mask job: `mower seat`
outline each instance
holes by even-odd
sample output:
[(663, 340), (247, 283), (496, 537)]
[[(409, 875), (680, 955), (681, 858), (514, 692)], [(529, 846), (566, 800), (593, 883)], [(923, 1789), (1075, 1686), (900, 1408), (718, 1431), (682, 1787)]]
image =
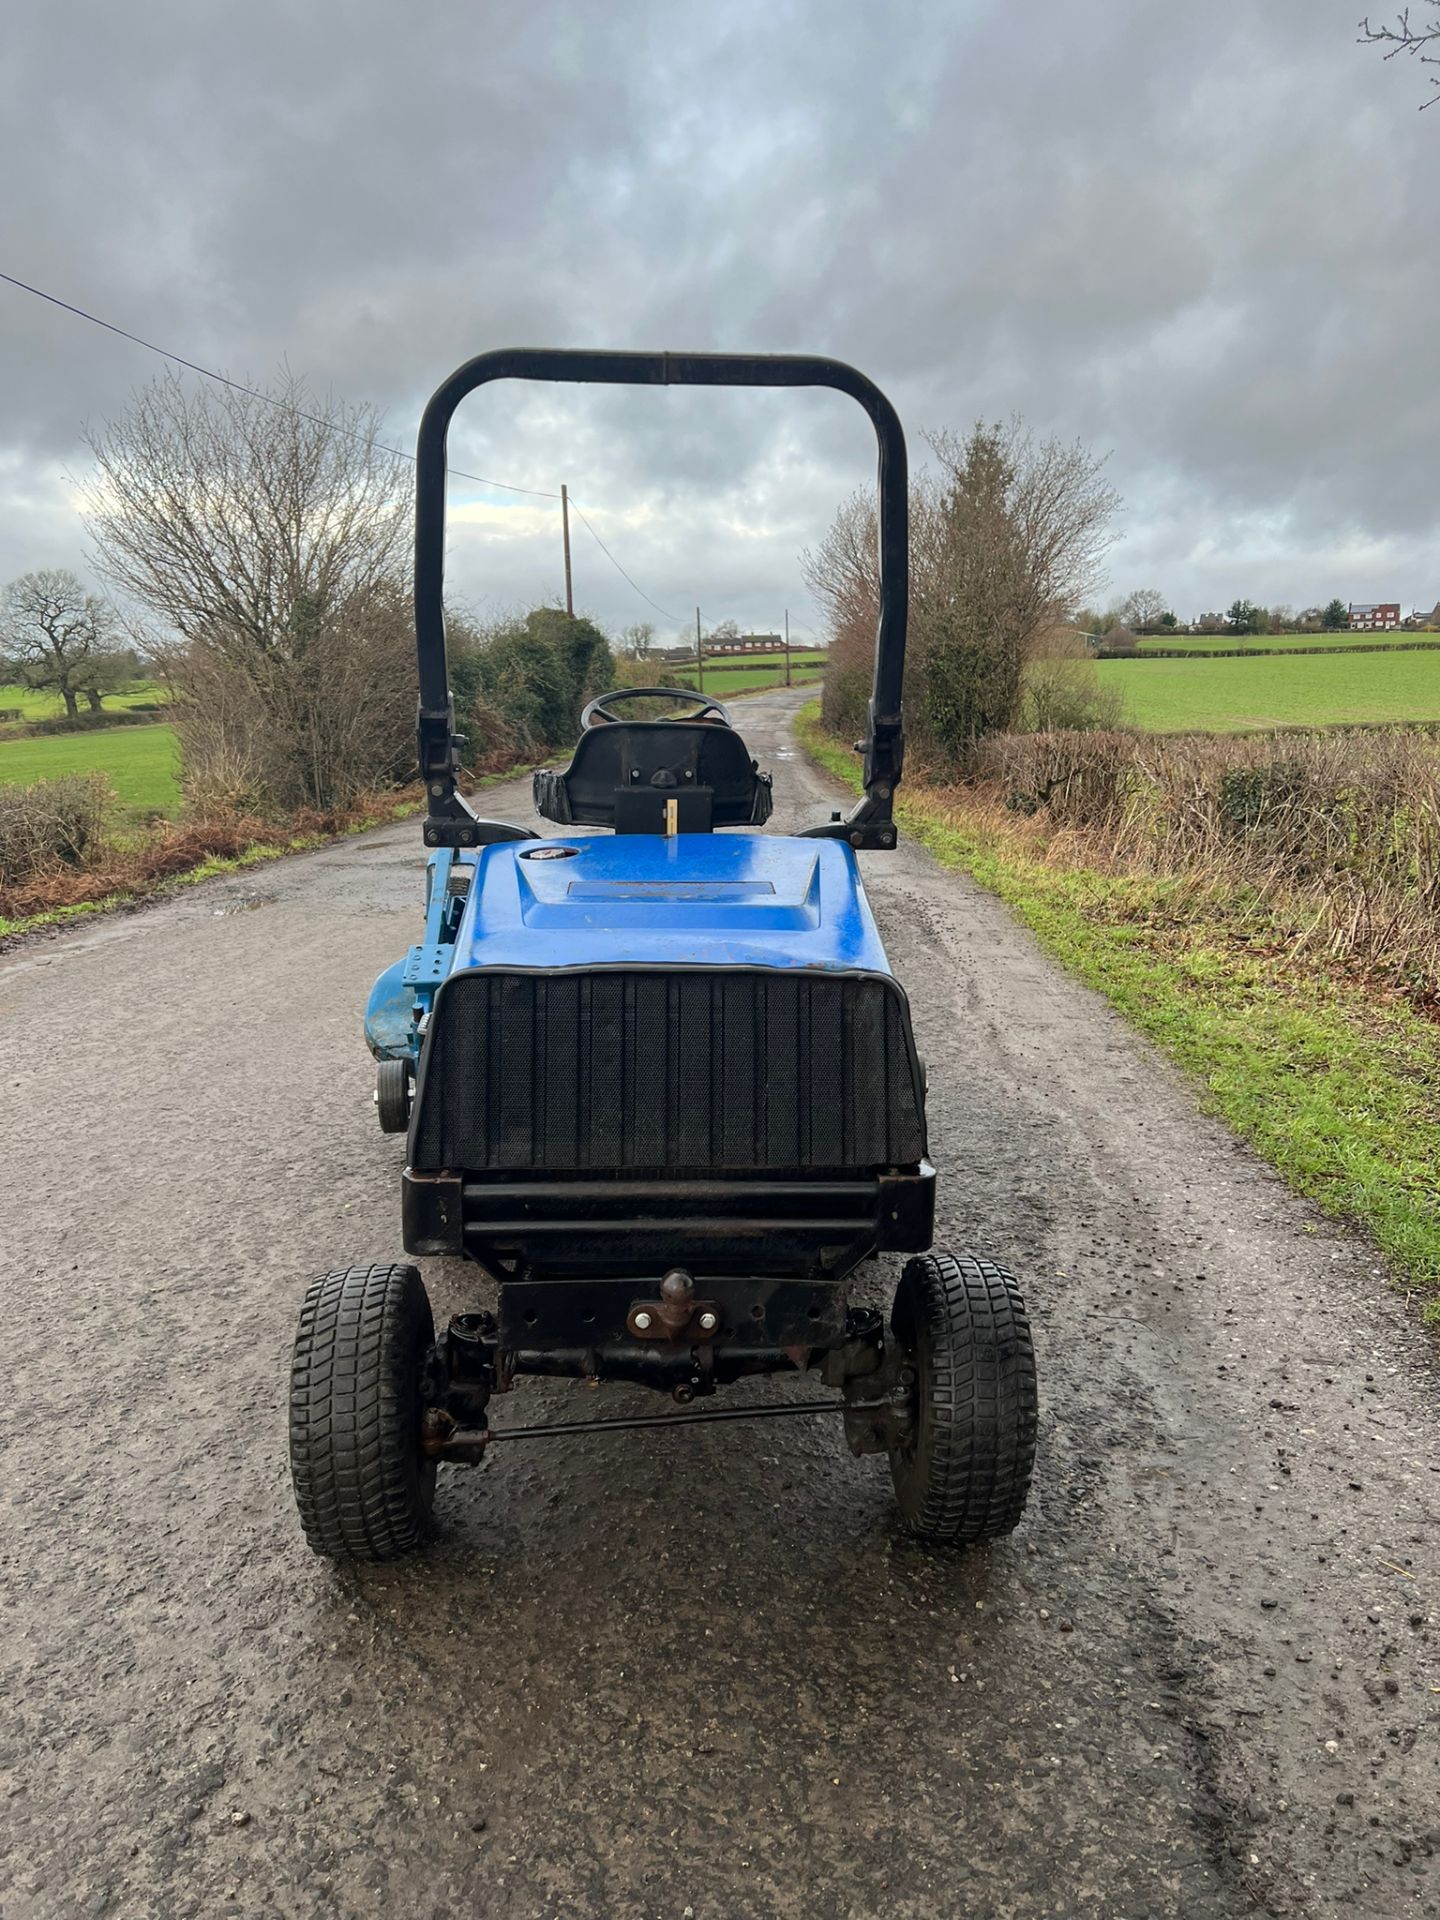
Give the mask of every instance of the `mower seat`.
[(534, 802), (543, 818), (559, 824), (609, 827), (620, 833), (667, 834), (711, 831), (716, 826), (761, 826), (771, 815), (771, 777), (760, 770), (737, 732), (717, 721), (615, 721), (589, 728), (581, 735), (567, 770), (540, 770), (534, 774)]

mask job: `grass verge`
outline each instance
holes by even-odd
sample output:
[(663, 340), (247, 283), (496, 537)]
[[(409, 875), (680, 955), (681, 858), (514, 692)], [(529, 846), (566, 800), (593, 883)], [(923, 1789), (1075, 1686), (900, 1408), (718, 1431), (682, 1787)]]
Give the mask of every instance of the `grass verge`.
[[(1426, 1318), (1440, 1318), (1440, 1027), (1362, 982), (1289, 960), (1280, 923), (1267, 940), (1262, 910), (1244, 889), (1200, 891), (1172, 878), (1115, 875), (1048, 864), (1011, 829), (921, 786), (896, 803), (900, 824), (944, 865), (963, 870), (1003, 900), (1059, 961), (1097, 990), (1198, 1083), (1208, 1108), (1222, 1117), (1300, 1192), (1335, 1218), (1363, 1226), (1426, 1304)], [(853, 752), (822, 729), (816, 702), (798, 716), (797, 737), (815, 762), (857, 791), (861, 775)]]

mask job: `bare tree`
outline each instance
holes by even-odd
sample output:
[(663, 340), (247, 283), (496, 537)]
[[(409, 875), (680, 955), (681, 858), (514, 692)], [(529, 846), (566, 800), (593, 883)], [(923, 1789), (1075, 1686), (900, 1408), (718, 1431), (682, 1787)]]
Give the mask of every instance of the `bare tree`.
[[(1420, 64), (1440, 67), (1440, 11), (1431, 12), (1424, 26), (1413, 26), (1408, 7), (1390, 24), (1372, 26), (1368, 16), (1359, 23), (1361, 44), (1381, 44), (1387, 48), (1383, 58), (1390, 60), (1402, 54), (1415, 58)], [(1440, 76), (1430, 75), (1429, 82), (1432, 87), (1440, 89)], [(1438, 96), (1434, 94), (1421, 103), (1422, 108), (1433, 105)]]
[[(1103, 477), (1102, 462), (1081, 445), (1036, 439), (1014, 420), (1008, 426), (978, 424), (964, 439), (943, 432), (929, 438), (937, 469), (918, 475), (910, 491), (912, 647), (907, 675), (907, 729), (918, 750), (948, 761), (963, 761), (982, 734), (1014, 725), (1019, 714), (1026, 661), (1044, 652), (1057, 625), (1067, 621), (1097, 584), (1119, 496)], [(824, 693), (827, 722), (845, 729), (861, 724), (878, 603), (875, 508), (867, 494), (845, 502), (820, 547), (801, 556), (807, 583), (829, 615), (831, 643)]]
[[(828, 618), (829, 642), (821, 709), (827, 727), (852, 733), (864, 725), (870, 684), (880, 592), (876, 506), (872, 495), (861, 490), (844, 501), (818, 548), (803, 550), (800, 562), (808, 587)], [(918, 490), (912, 488), (912, 507)]]
[(261, 395), (208, 386), (193, 389), (170, 373), (140, 393), (127, 415), (88, 432), (96, 472), (84, 490), (89, 532), (105, 576), (178, 639), (169, 647), (187, 775), (213, 793), (228, 785), (237, 804), (280, 808), (340, 805), (414, 759), (406, 743), (413, 719), (409, 621), (400, 582), (408, 549), (409, 472), (402, 458), (378, 444), (379, 415), (313, 393), (287, 372)]
[(43, 569), (10, 582), (0, 599), (0, 645), (10, 673), (28, 688), (58, 692), (71, 719), (78, 718), (78, 697), (84, 694), (93, 713), (101, 711), (102, 696), (134, 673), (134, 659), (119, 640), (114, 611), (73, 573), (63, 569)]
[(1169, 609), (1165, 596), (1153, 588), (1140, 588), (1129, 594), (1120, 606), (1119, 616), (1125, 625), (1136, 631), (1147, 626), (1159, 624)]
[(832, 633), (841, 633), (856, 619), (872, 627), (878, 615), (879, 581), (876, 508), (872, 495), (861, 490), (844, 501), (818, 549), (806, 549), (801, 556), (802, 571), (809, 587), (828, 614)]
[(1035, 438), (1016, 420), (1005, 426), (978, 423), (964, 440), (938, 433), (930, 442), (939, 464), (938, 485), (920, 498), (915, 593), (919, 706), (917, 739), (948, 759), (965, 761), (983, 734), (1013, 727), (1019, 714), (1025, 664), (1096, 587), (1120, 497), (1103, 477), (1103, 462), (1080, 444)]
[(646, 660), (654, 649), (655, 629), (652, 622), (640, 622), (627, 627), (622, 632), (620, 638), (621, 650), (636, 660)]
[(344, 807), (365, 791), (405, 780), (414, 770), (415, 669), (410, 594), (400, 580), (381, 580), (338, 601), (323, 620), (302, 607), (295, 646), (264, 659), (239, 660), (230, 644), (212, 645), (208, 635), (200, 635), (175, 657), (175, 714), (184, 767), (187, 799), (200, 816), (235, 810), (263, 814)]

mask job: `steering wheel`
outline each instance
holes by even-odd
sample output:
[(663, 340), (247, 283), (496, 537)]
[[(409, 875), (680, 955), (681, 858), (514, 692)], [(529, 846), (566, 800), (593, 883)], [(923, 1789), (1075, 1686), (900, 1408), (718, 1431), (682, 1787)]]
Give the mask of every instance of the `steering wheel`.
[(686, 688), (649, 687), (615, 690), (592, 699), (581, 712), (581, 728), (588, 729), (604, 723), (623, 723), (626, 717), (611, 711), (610, 703), (638, 700), (656, 700), (681, 702), (694, 708), (698, 702), (698, 711), (681, 714), (657, 716), (661, 719), (733, 726), (729, 711), (720, 703)]

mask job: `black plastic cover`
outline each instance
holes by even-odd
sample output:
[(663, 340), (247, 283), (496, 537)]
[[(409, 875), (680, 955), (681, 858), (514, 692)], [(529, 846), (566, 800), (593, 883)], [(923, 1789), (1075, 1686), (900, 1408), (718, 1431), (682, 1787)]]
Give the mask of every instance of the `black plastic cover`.
[(856, 1171), (919, 1166), (926, 1149), (922, 1088), (904, 992), (890, 975), (722, 967), (470, 970), (451, 976), (437, 995), (423, 1054), (408, 1158), (417, 1172), (552, 1171)]

